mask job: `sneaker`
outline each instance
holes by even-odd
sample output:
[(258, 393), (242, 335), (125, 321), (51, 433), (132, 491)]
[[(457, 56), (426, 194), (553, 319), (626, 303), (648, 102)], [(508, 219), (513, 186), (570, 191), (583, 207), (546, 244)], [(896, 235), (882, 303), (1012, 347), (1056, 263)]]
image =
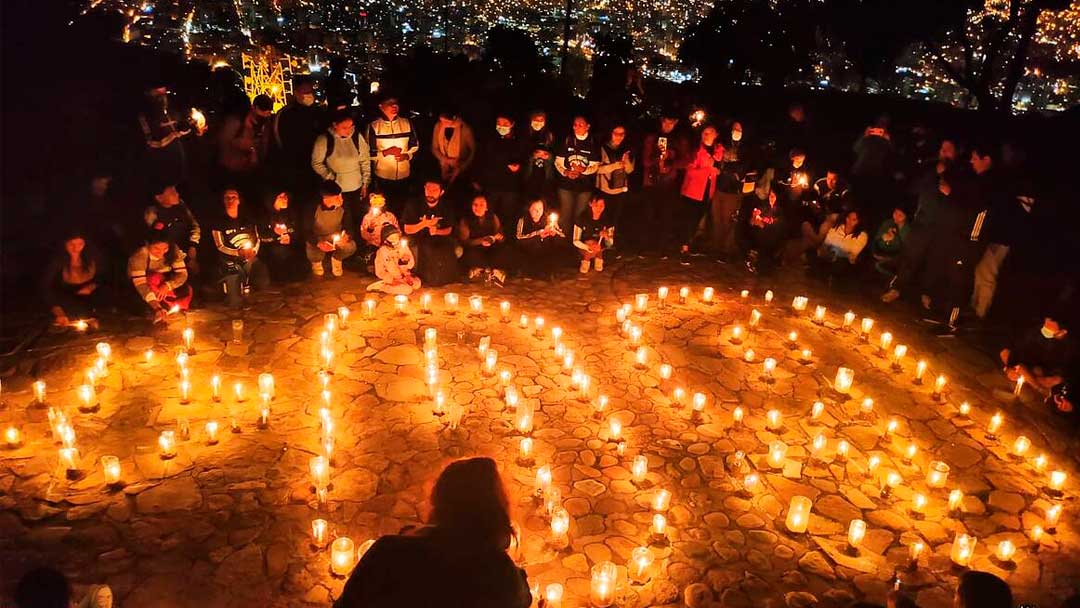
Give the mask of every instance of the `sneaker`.
[(492, 281), (496, 286), (501, 288), (504, 287), (506, 279), (506, 273), (501, 270), (497, 269), (492, 271), (491, 275)]
[(321, 261), (317, 263), (312, 263), (311, 266), (312, 272), (314, 276), (319, 277), (324, 276), (324, 267)]
[(587, 274), (590, 269), (590, 260), (582, 260), (580, 265), (579, 272), (582, 274)]
[(891, 303), (897, 300), (901, 295), (899, 291), (895, 289), (888, 289), (880, 298), (882, 302), (887, 303)]
[(331, 272), (334, 277), (339, 277), (343, 276), (343, 268), (342, 261), (335, 258), (331, 257)]
[(597, 257), (594, 261), (594, 269), (598, 272), (602, 272), (604, 267), (604, 262), (602, 257)]
[(484, 273), (483, 268), (472, 268), (469, 270), (468, 277), (469, 281), (474, 281)]

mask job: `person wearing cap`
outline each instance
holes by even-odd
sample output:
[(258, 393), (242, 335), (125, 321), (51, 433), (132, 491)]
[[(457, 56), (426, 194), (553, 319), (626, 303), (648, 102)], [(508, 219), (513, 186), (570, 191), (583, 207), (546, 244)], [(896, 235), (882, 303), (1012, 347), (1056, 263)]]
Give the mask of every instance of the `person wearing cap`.
[(367, 287), (367, 291), (378, 291), (398, 295), (407, 295), (420, 288), (421, 280), (411, 272), (416, 263), (414, 255), (406, 243), (402, 238), (401, 233), (397, 226), (390, 224), (384, 224), (380, 231), (381, 244), (375, 255), (374, 269), (378, 280), (372, 283)]
[(370, 193), (369, 198), (369, 210), (363, 217), (360, 226), (360, 238), (372, 248), (377, 248), (383, 244), (382, 230), (387, 224), (400, 229), (400, 225), (396, 216), (390, 211), (385, 208), (386, 202), (385, 196), (380, 193)]
[(321, 201), (312, 213), (308, 215), (305, 233), (307, 237), (305, 251), (314, 275), (320, 277), (324, 276), (324, 260), (329, 257), (333, 276), (340, 277), (344, 274), (342, 261), (357, 253), (357, 245), (351, 236), (354, 224), (349, 209), (344, 205), (340, 187), (333, 181), (325, 180), (320, 187)]
[(400, 108), (397, 97), (385, 96), (379, 105), (380, 116), (369, 124), (365, 138), (373, 148), (374, 176), (375, 189), (386, 196), (389, 207), (396, 212), (402, 209), (409, 195), (409, 181), (411, 174), (411, 163), (419, 149), (418, 139), (409, 119), (400, 116)]

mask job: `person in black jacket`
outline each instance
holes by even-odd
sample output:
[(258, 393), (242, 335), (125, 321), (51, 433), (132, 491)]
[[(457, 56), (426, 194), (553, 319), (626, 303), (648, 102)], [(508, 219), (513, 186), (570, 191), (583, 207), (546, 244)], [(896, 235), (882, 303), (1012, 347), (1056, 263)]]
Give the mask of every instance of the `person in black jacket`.
[(266, 262), (273, 280), (277, 282), (288, 282), (298, 280), (303, 277), (306, 272), (303, 253), (303, 240), (300, 234), (300, 226), (288, 192), (280, 191), (275, 194), (270, 202), (259, 234), (261, 241), (261, 253)]
[(425, 527), (379, 538), (363, 556), (350, 575), (333, 608), (529, 608), (532, 598), (525, 572), (514, 563), (507, 551), (516, 535), (511, 523), (507, 495), (494, 460), (484, 457), (456, 461), (446, 467), (435, 482), (430, 502), (432, 507)]
[[(1031, 240), (1034, 228), (1031, 215), (1035, 202), (1034, 194), (1030, 185), (1018, 186), (993, 179), (989, 194), (986, 236), (987, 246), (974, 270), (974, 288), (971, 299), (971, 305), (977, 318), (981, 320), (986, 318), (994, 298), (999, 273), (1011, 248)], [(987, 154), (981, 158), (992, 168), (993, 158)], [(973, 152), (973, 163), (980, 162), (975, 158), (982, 153), (977, 147)]]
[(68, 327), (73, 320), (87, 320), (95, 318), (104, 301), (104, 289), (101, 281), (106, 275), (101, 257), (92, 243), (88, 242), (82, 231), (74, 230), (65, 236), (62, 242), (63, 250), (55, 253), (46, 268), (42, 277), (42, 287), (44, 299), (53, 316), (54, 324), (60, 327)]
[(219, 279), (222, 283), (227, 305), (234, 308), (239, 307), (252, 287), (261, 291), (269, 286), (269, 275), (266, 265), (257, 258), (261, 244), (257, 223), (245, 214), (241, 214), (241, 203), (239, 191), (227, 188), (222, 194), (224, 213), (212, 227), (213, 242), (218, 254)]
[(526, 211), (517, 222), (515, 240), (517, 261), (516, 265), (524, 276), (532, 278), (544, 278), (553, 281), (556, 270), (562, 265), (568, 251), (566, 236), (562, 231), (557, 220), (557, 214), (549, 213), (543, 199), (535, 199), (529, 205)]
[(496, 214), (506, 224), (520, 213), (520, 198), (525, 151), (516, 131), (514, 121), (505, 112), (496, 117), (495, 136), (487, 142), (482, 155), (482, 185), (492, 212)]
[(164, 232), (170, 241), (181, 249), (186, 256), (189, 273), (198, 274), (197, 255), (201, 237), (201, 228), (190, 208), (181, 198), (176, 186), (171, 183), (161, 183), (156, 190), (153, 203), (144, 210), (144, 221), (151, 230)]
[(526, 194), (530, 196), (547, 196), (551, 188), (554, 158), (554, 136), (551, 130), (547, 125), (547, 114), (541, 110), (532, 112), (528, 129), (522, 136), (527, 162), (523, 170), (524, 189)]
[(458, 225), (458, 237), (463, 248), (462, 262), (468, 270), (468, 281), (476, 281), (482, 278), (491, 281), (498, 287), (503, 287), (506, 281), (507, 253), (502, 224), (498, 215), (489, 210), (487, 198), (483, 195), (475, 195), (471, 204), (471, 210), (462, 217)]

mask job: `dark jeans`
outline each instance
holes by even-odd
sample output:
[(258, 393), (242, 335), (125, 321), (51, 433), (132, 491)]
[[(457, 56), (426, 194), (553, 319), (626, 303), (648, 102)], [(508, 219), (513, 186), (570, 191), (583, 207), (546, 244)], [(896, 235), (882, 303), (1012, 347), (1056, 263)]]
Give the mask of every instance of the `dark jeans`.
[(268, 267), (271, 278), (274, 282), (290, 282), (302, 279), (307, 273), (307, 264), (300, 244), (292, 245), (282, 245), (274, 243), (262, 244), (259, 254)]
[(674, 215), (679, 202), (678, 184), (673, 182), (669, 184), (661, 184), (645, 189), (639, 203), (640, 221), (636, 222), (636, 226), (639, 231), (635, 239), (638, 250), (667, 251), (673, 246), (673, 237), (672, 228)]
[(109, 293), (107, 287), (99, 283), (96, 289), (88, 295), (80, 295), (70, 290), (56, 290), (49, 294), (50, 306), (59, 306), (69, 320), (96, 318), (109, 300)]
[[(349, 211), (354, 219), (358, 221), (365, 216), (368, 210), (368, 205), (366, 197), (362, 196), (362, 190), (358, 189), (356, 190), (342, 193), (343, 203)], [(357, 230), (357, 226), (347, 227), (351, 234)]]
[(515, 224), (517, 219), (522, 213), (522, 205), (520, 196), (518, 192), (510, 191), (491, 191), (486, 194), (489, 207), (500, 219), (503, 225), (504, 231), (510, 226)]
[(712, 230), (711, 235), (712, 245), (719, 254), (733, 254), (736, 250), (735, 228), (736, 214), (739, 210), (742, 200), (742, 195), (738, 193), (718, 192), (713, 196), (710, 209)]
[(426, 236), (418, 241), (411, 244), (416, 261), (415, 273), (425, 285), (437, 286), (455, 282), (460, 278), (460, 271), (455, 252), (457, 241), (449, 236)]
[(676, 236), (678, 246), (683, 247), (689, 247), (692, 242), (705, 211), (705, 202), (683, 196), (680, 201)]
[(241, 306), (243, 299), (245, 283), (255, 290), (262, 290), (268, 288), (270, 281), (268, 269), (261, 260), (255, 258), (241, 266), (237, 265), (230, 265), (222, 269), (221, 281), (227, 306), (234, 308)]
[(560, 188), (556, 191), (559, 203), (559, 224), (565, 234), (570, 235), (572, 234), (574, 220), (587, 208), (592, 197), (592, 191), (576, 191)]
[(516, 266), (523, 275), (534, 278), (547, 278), (560, 268), (567, 264), (569, 246), (564, 238), (550, 238), (542, 239), (535, 237), (516, 242)]
[(624, 217), (626, 204), (629, 198), (629, 193), (625, 192), (623, 193), (613, 194), (603, 193), (602, 196), (605, 202), (605, 212), (611, 223), (616, 229), (616, 242), (618, 245), (620, 231), (624, 224), (623, 217)]
[(507, 260), (507, 248), (504, 243), (496, 243), (488, 247), (480, 246), (465, 246), (462, 257), (462, 261), (467, 269), (479, 268), (504, 270), (508, 267)]
[(922, 269), (927, 257), (927, 253), (930, 248), (930, 235), (927, 229), (921, 226), (913, 226), (907, 238), (896, 262), (896, 276), (891, 286), (902, 293), (910, 288), (916, 288), (925, 289), (926, 284), (925, 280), (921, 281), (922, 275)]

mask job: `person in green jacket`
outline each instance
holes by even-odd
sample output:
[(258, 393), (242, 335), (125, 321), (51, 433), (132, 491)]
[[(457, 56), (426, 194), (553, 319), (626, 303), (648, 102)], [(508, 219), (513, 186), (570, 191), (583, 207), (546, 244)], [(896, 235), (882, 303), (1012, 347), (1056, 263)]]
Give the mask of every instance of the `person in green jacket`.
[(898, 205), (894, 208), (890, 217), (881, 223), (875, 235), (872, 245), (872, 254), (875, 260), (875, 267), (878, 271), (887, 276), (893, 276), (896, 272), (896, 263), (911, 229), (908, 214), (904, 208)]

